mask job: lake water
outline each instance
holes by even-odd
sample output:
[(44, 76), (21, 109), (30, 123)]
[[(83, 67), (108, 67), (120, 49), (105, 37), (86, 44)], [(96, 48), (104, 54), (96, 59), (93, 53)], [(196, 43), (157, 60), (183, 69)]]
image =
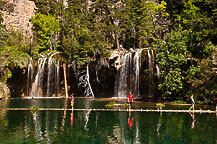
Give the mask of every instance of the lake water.
[[(41, 108), (70, 108), (70, 100), (62, 99), (13, 99), (6, 101), (0, 101), (0, 143), (3, 144), (78, 144), (132, 144), (177, 144), (217, 144), (217, 118), (216, 114), (201, 114), (197, 113), (193, 114), (185, 113), (165, 113), (143, 112), (104, 112), (82, 111), (40, 111), (33, 113), (29, 111), (7, 111), (3, 108), (23, 108), (30, 107), (34, 105)], [(105, 108), (105, 105), (114, 100), (104, 99), (97, 99), (93, 100), (89, 99), (75, 99), (75, 108)], [(143, 108), (156, 109), (155, 104), (151, 103), (135, 102), (133, 107), (136, 109)], [(190, 106), (175, 106), (167, 105), (162, 109), (188, 109)], [(214, 106), (198, 106), (195, 108), (210, 109), (214, 110)], [(126, 100), (119, 101), (116, 103), (125, 103)]]

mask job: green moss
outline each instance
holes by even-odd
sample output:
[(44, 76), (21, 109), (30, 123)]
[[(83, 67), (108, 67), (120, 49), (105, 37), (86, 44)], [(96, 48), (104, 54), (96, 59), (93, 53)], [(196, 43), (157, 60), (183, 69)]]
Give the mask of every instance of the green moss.
[(109, 104), (106, 104), (105, 107), (110, 108), (115, 106), (113, 105), (117, 103), (116, 102), (109, 102)]
[(173, 101), (172, 103), (185, 104), (187, 104), (187, 102), (183, 100), (176, 100), (178, 101)]
[(30, 109), (31, 113), (34, 113), (40, 110), (39, 109), (37, 106), (31, 106)]

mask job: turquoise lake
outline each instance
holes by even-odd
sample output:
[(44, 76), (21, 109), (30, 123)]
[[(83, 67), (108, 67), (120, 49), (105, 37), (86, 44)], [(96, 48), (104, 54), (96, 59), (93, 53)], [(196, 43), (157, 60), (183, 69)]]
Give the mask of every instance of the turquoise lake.
[[(69, 110), (63, 111), (40, 111), (33, 113), (29, 111), (8, 111), (4, 108), (27, 108), (34, 105), (41, 108), (70, 108), (70, 99), (56, 98), (58, 99), (12, 99), (5, 101), (0, 101), (0, 143), (3, 144), (217, 144), (217, 114), (185, 113), (167, 113), (145, 112), (104, 112), (82, 111), (73, 111)], [(75, 101), (75, 109), (82, 108), (105, 108), (106, 104), (114, 100), (104, 99), (77, 99)], [(133, 107), (134, 109), (141, 108), (157, 109), (154, 103), (134, 102)], [(167, 105), (162, 109), (188, 109), (190, 105), (184, 106), (177, 106)], [(196, 106), (196, 109), (202, 108), (203, 109), (209, 109), (214, 110), (216, 106)], [(126, 103), (126, 100), (119, 100), (115, 103)]]

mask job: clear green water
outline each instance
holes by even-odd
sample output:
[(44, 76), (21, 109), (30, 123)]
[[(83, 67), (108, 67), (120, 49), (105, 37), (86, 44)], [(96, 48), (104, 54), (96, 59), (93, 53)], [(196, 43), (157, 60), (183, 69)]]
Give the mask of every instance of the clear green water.
[[(131, 114), (128, 112), (103, 112), (81, 111), (39, 111), (33, 114), (29, 111), (6, 111), (2, 108), (9, 107), (29, 107), (33, 105), (40, 107), (60, 108), (65, 107), (70, 108), (70, 100), (66, 101), (65, 99), (36, 99), (32, 100), (12, 99), (8, 101), (0, 101), (0, 144), (7, 144), (62, 144), (105, 144), (109, 143), (132, 144), (136, 143), (140, 144), (177, 144), (217, 144), (217, 116), (214, 114), (194, 114), (194, 118), (188, 113), (162, 113), (132, 112)], [(105, 108), (105, 105), (110, 101), (81, 99), (75, 99), (75, 108)], [(150, 108), (155, 109), (154, 104), (137, 102), (139, 103), (135, 103), (134, 108), (139, 108), (140, 106), (144, 108)], [(190, 106), (169, 106), (163, 108), (173, 108), (186, 109)], [(132, 117), (132, 123), (128, 120)], [(117, 103), (121, 103), (125, 101), (120, 101)], [(128, 127), (130, 123), (132, 126)]]

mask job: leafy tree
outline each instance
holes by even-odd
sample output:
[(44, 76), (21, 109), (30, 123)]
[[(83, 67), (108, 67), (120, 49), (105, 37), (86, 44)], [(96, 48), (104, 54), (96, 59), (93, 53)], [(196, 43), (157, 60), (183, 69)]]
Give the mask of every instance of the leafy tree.
[(183, 32), (182, 28), (179, 28), (179, 29), (175, 31), (171, 31), (171, 32), (166, 34), (165, 41), (159, 39), (156, 45), (155, 45), (159, 52), (158, 51), (157, 58), (157, 63), (160, 65), (161, 69), (160, 77), (161, 81), (160, 80), (159, 88), (161, 91), (163, 96), (168, 96), (178, 94), (183, 89), (183, 85), (184, 77), (183, 78), (184, 73), (183, 66), (186, 65), (187, 59), (187, 53), (188, 55), (187, 47), (186, 42), (187, 44), (189, 32), (185, 30)]
[(58, 45), (58, 40), (57, 35), (60, 30), (60, 26), (58, 21), (57, 21), (55, 17), (51, 16), (50, 14), (46, 15), (39, 13), (37, 14), (36, 14), (34, 18), (31, 18), (31, 22), (33, 25), (33, 31), (34, 29), (37, 33), (37, 36), (40, 47), (40, 51), (44, 51), (49, 49), (50, 50), (55, 50)]
[(178, 24), (182, 24), (183, 28), (191, 31), (191, 36), (189, 36), (188, 49), (192, 54), (192, 56), (198, 58), (202, 60), (204, 58), (210, 57), (213, 51), (214, 51), (214, 47), (213, 44), (216, 44), (214, 38), (216, 38), (216, 13), (217, 3), (216, 1), (212, 1), (204, 0), (205, 1), (197, 0), (193, 0), (183, 1), (179, 0), (177, 1), (165, 0), (168, 4), (167, 11), (171, 16), (171, 22), (172, 20), (171, 26), (176, 28)]
[(204, 59), (197, 65), (193, 66), (193, 64), (186, 72), (186, 80), (189, 91), (188, 90), (187, 94), (190, 95), (190, 93), (194, 93), (197, 100), (207, 103), (213, 103), (213, 99), (215, 98), (217, 94), (216, 87), (217, 86), (216, 81), (217, 81), (216, 77), (212, 68), (212, 63), (210, 59), (208, 58), (209, 59)]

